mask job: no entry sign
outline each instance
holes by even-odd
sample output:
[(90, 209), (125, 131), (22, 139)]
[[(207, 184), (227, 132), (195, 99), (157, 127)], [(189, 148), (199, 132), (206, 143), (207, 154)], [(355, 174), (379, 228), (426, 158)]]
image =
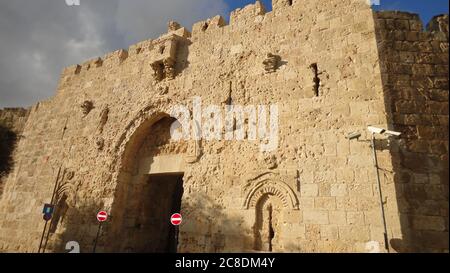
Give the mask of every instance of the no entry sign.
[(100, 222), (104, 222), (106, 221), (108, 217), (108, 213), (105, 211), (100, 211), (97, 215), (97, 220)]
[(172, 225), (173, 225), (177, 226), (181, 224), (182, 220), (182, 215), (178, 213), (176, 213), (172, 215), (170, 219)]

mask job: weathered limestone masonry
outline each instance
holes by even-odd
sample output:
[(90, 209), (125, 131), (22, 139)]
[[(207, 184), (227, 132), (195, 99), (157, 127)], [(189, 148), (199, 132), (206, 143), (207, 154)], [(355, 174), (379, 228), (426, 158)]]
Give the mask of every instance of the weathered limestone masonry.
[(396, 171), (394, 175), (403, 237), (403, 241), (395, 243), (400, 250), (425, 251), (448, 251), (449, 244), (448, 229), (448, 185), (449, 181), (448, 164), (448, 131), (449, 127), (448, 104), (449, 87), (448, 76), (448, 15), (435, 16), (424, 30), (418, 15), (401, 12), (384, 12), (376, 14), (378, 39), (384, 89), (386, 96), (386, 107), (389, 111), (389, 120), (395, 130), (403, 132), (402, 146), (391, 151)]
[[(431, 33), (421, 31), (416, 17), (402, 13), (374, 13), (364, 0), (273, 0), (273, 12), (266, 12), (260, 2), (232, 12), (228, 26), (220, 16), (194, 24), (191, 33), (176, 23), (170, 23), (168, 33), (154, 40), (149, 40), (66, 69), (62, 73), (56, 96), (33, 107), (16, 152), (16, 166), (7, 179), (5, 191), (0, 202), (0, 252), (37, 252), (43, 227), (42, 205), (52, 200), (57, 206), (45, 244), (47, 251), (63, 252), (67, 241), (78, 241), (82, 252), (91, 252), (98, 227), (94, 214), (101, 209), (107, 209), (113, 217), (104, 224), (97, 246), (97, 252), (173, 251), (176, 246), (173, 241), (174, 230), (168, 224), (169, 213), (180, 209), (183, 216), (178, 245), (178, 252), (222, 252), (245, 251), (304, 252), (363, 252), (376, 250), (376, 241), (384, 252), (383, 229), (367, 125), (401, 130), (406, 135), (400, 140), (380, 140), (377, 145), (391, 251), (448, 251), (448, 143), (448, 79), (444, 74), (448, 69), (448, 62), (443, 58), (448, 52), (448, 32), (445, 41), (443, 34), (444, 21)], [(203, 105), (262, 105), (277, 104), (279, 108), (279, 144), (276, 151), (261, 153), (259, 141), (193, 140), (178, 142), (169, 139), (168, 129), (174, 120), (166, 115), (172, 106), (180, 104), (192, 107), (193, 96), (201, 97)], [(416, 51), (406, 49), (410, 38), (421, 42)], [(356, 131), (363, 133), (359, 141), (346, 139), (347, 134)]]

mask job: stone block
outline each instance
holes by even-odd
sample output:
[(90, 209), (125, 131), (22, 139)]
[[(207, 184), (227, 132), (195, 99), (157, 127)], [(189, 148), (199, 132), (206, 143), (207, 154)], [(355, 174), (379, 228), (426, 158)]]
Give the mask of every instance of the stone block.
[(370, 240), (370, 232), (368, 227), (364, 226), (339, 226), (339, 238), (342, 240), (354, 242), (366, 242)]
[(315, 197), (314, 200), (314, 205), (315, 209), (322, 210), (332, 210), (336, 209), (336, 202), (335, 197)]
[(318, 184), (301, 184), (300, 187), (300, 192), (301, 196), (306, 197), (314, 197), (318, 196), (319, 191), (319, 187)]
[(331, 187), (330, 192), (331, 196), (346, 196), (347, 194), (347, 185), (345, 184), (332, 184)]
[(329, 224), (329, 216), (328, 211), (310, 210), (303, 212), (303, 219), (304, 223), (309, 224)]

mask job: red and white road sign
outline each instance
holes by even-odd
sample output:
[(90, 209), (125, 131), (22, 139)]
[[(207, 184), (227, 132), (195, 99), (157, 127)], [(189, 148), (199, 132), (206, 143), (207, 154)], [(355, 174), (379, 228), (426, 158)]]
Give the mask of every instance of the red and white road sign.
[(100, 211), (97, 215), (97, 220), (100, 222), (104, 222), (106, 221), (108, 217), (108, 213), (105, 211)]
[(172, 224), (173, 225), (177, 226), (181, 224), (182, 222), (182, 215), (178, 213), (176, 213), (172, 215), (170, 220)]

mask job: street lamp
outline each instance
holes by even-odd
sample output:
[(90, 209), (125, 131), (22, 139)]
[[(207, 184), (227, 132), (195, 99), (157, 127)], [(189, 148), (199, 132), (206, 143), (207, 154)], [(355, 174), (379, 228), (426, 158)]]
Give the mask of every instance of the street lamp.
[[(375, 135), (377, 134), (382, 135), (393, 136), (397, 137), (402, 136), (400, 132), (393, 131), (385, 129), (372, 126), (368, 126), (367, 130), (368, 129), (371, 133), (371, 144), (373, 155), (373, 160), (376, 171), (376, 175), (378, 187), (379, 198), (380, 208), (383, 224), (384, 229), (384, 233), (385, 247), (389, 254), (389, 244), (388, 237), (386, 220), (384, 207), (383, 202), (383, 197), (380, 178), (379, 169), (376, 151), (375, 146)], [(354, 132), (347, 135), (346, 138), (350, 140), (354, 139), (358, 139), (362, 135), (357, 132)]]

